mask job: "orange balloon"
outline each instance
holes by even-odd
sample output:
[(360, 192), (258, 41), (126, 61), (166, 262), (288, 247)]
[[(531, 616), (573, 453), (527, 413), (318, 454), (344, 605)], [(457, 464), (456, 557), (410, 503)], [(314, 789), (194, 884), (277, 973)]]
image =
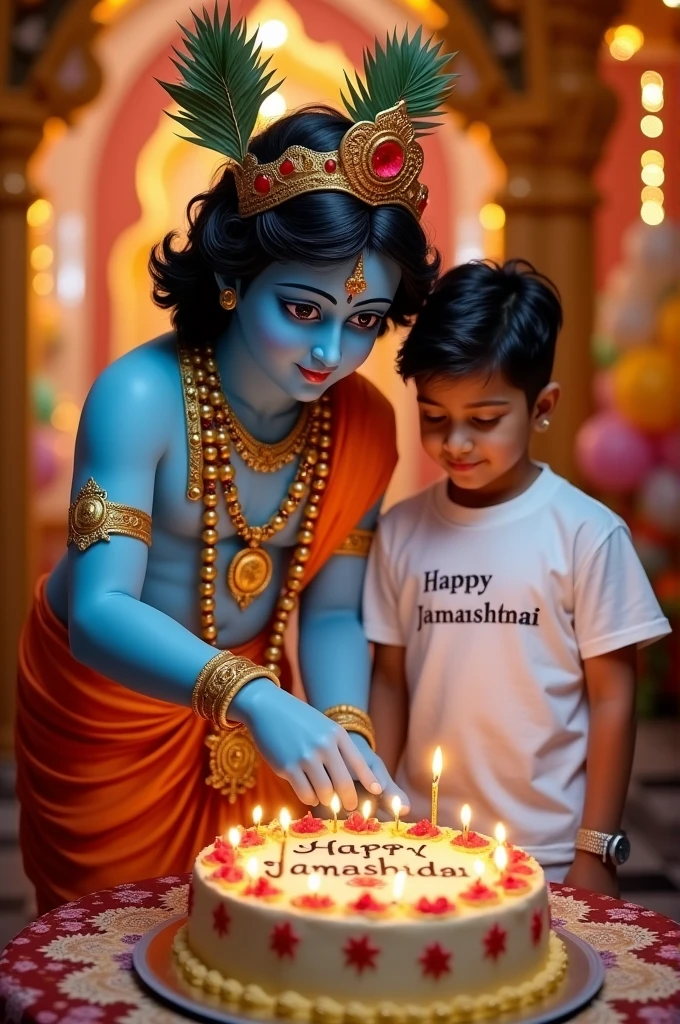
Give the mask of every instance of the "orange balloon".
[(645, 431), (654, 432), (665, 432), (680, 419), (680, 367), (676, 358), (666, 349), (650, 346), (641, 346), (629, 350), (620, 357), (613, 368), (613, 383), (616, 406), (620, 413), (632, 424)]
[(676, 295), (666, 301), (659, 310), (656, 327), (657, 338), (662, 346), (668, 351), (675, 355), (676, 360), (680, 362), (680, 295)]

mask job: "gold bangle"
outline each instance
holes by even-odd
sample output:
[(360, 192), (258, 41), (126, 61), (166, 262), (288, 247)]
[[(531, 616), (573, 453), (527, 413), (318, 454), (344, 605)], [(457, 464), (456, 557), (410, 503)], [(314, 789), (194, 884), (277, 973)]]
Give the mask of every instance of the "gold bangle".
[(334, 552), (337, 555), (346, 555), (362, 557), (368, 556), (374, 535), (374, 530), (369, 530), (356, 528), (348, 535)]
[(196, 714), (209, 721), (218, 729), (224, 729), (229, 727), (227, 716), (231, 702), (238, 692), (249, 682), (259, 678), (266, 678), (280, 688), (280, 682), (274, 674), (265, 668), (257, 665), (249, 659), (236, 655), (228, 651), (223, 651), (210, 660), (203, 668), (197, 677), (192, 694), (191, 707)]
[(109, 501), (105, 491), (91, 477), (81, 488), (75, 500), (70, 506), (68, 516), (68, 529), (67, 546), (73, 543), (81, 552), (100, 540), (109, 542), (111, 534), (123, 534), (142, 541), (149, 546), (151, 545), (151, 517), (143, 511), (129, 506)]
[(356, 706), (345, 704), (329, 707), (324, 713), (328, 717), (349, 732), (354, 732), (364, 737), (375, 752), (376, 747), (375, 732), (370, 716), (362, 709)]

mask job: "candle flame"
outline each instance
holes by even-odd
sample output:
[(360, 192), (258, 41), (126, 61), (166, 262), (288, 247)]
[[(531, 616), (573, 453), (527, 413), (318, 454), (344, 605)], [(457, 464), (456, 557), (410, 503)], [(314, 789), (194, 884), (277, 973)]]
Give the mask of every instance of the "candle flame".
[(504, 826), (502, 823), (498, 823), (495, 830), (495, 837), (499, 845), (505, 844), (506, 839), (506, 831)]
[(258, 861), (256, 857), (252, 857), (247, 860), (246, 870), (249, 876), (252, 880), (256, 880), (258, 876), (259, 872), (259, 868)]
[(498, 845), (494, 851), (493, 858), (497, 868), (501, 874), (504, 872), (507, 866), (508, 860), (507, 852), (504, 846)]
[(402, 898), (405, 886), (406, 878), (406, 871), (400, 869), (395, 876), (393, 884), (393, 897), (394, 901), (398, 901)]
[(261, 822), (263, 813), (261, 805), (257, 805), (253, 810), (253, 822), (255, 826), (259, 826)]
[(334, 793), (331, 800), (330, 805), (331, 810), (336, 816), (342, 807), (340, 799), (338, 795)]
[(236, 828), (231, 828), (228, 833), (229, 842), (235, 851), (240, 843), (240, 831)]
[(481, 880), (485, 872), (485, 867), (484, 863), (480, 860), (476, 859), (473, 866), (475, 874), (476, 874), (479, 880)]
[(397, 819), (400, 815), (402, 804), (401, 800), (399, 796), (395, 796), (392, 801), (392, 811)]
[(433, 780), (436, 784), (439, 780), (442, 772), (443, 762), (441, 747), (439, 745), (435, 751), (433, 758), (432, 765)]
[(465, 803), (461, 810), (461, 821), (465, 830), (469, 827), (471, 820), (471, 809), (469, 805)]
[(321, 883), (321, 878), (319, 872), (313, 871), (308, 878), (308, 887), (311, 893), (314, 894), (318, 893)]
[(291, 823), (291, 816), (288, 810), (284, 807), (281, 811), (279, 815), (279, 821), (283, 830), (284, 836), (288, 834), (287, 833)]
[(370, 800), (366, 800), (362, 805), (362, 815), (365, 820), (368, 820), (371, 816), (372, 809), (372, 805)]

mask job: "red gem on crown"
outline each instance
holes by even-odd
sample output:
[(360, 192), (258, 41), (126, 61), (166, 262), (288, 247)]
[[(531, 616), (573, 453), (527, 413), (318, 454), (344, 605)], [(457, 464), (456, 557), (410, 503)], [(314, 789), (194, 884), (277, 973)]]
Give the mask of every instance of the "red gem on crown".
[(337, 167), (336, 161), (332, 159), (327, 159), (324, 165), (324, 168), (327, 173), (334, 173)]
[(288, 175), (292, 173), (296, 169), (293, 163), (290, 159), (286, 159), (279, 165), (279, 170), (282, 175)]
[(267, 194), (271, 189), (271, 182), (268, 176), (263, 174), (258, 174), (254, 180), (254, 190), (260, 194)]
[(396, 140), (386, 140), (378, 145), (374, 151), (371, 158), (372, 169), (377, 177), (386, 180), (396, 177), (403, 168), (405, 158), (403, 148)]

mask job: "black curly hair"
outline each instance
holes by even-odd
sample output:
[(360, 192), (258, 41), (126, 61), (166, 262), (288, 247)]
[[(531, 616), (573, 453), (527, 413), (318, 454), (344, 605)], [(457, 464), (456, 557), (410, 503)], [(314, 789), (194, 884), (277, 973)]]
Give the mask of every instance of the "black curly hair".
[[(155, 304), (172, 311), (172, 323), (182, 341), (194, 344), (209, 343), (225, 330), (231, 315), (220, 307), (215, 272), (230, 280), (241, 279), (243, 288), (272, 262), (295, 261), (310, 264), (342, 262), (367, 249), (391, 258), (401, 269), (401, 280), (386, 319), (397, 325), (406, 325), (417, 314), (436, 281), (440, 266), (440, 254), (428, 244), (425, 233), (411, 213), (398, 205), (371, 207), (352, 195), (340, 192), (313, 192), (292, 198), (273, 209), (245, 219), (238, 215), (236, 186), (228, 164), (210, 190), (193, 198), (187, 208), (189, 226), (185, 247), (174, 248), (177, 232), (170, 232), (152, 250), (149, 263)], [(320, 152), (336, 150), (353, 122), (330, 107), (307, 107), (277, 120), (252, 140), (249, 147), (262, 164), (276, 159), (294, 143)]]

